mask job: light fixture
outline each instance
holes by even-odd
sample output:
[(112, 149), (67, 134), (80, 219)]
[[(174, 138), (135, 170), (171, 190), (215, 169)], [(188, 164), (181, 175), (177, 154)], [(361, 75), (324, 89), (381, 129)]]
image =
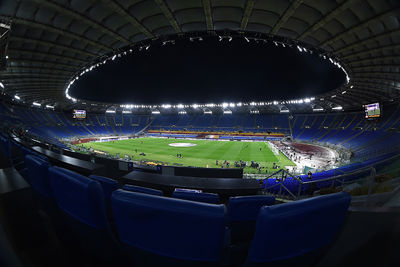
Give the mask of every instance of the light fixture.
[(42, 105), (39, 103), (35, 102), (31, 103), (35, 106), (40, 107)]
[(17, 95), (16, 95), (13, 97), (17, 100), (20, 100), (20, 97)]

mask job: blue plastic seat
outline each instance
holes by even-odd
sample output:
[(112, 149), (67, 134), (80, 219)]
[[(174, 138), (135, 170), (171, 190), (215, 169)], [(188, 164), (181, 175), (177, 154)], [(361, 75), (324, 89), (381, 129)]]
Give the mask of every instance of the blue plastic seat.
[(38, 192), (42, 195), (48, 198), (52, 198), (53, 196), (52, 190), (48, 173), (48, 168), (51, 166), (48, 162), (36, 156), (27, 154), (25, 157), (25, 163), (27, 167), (28, 171), (28, 180), (31, 185), (34, 189), (34, 190)]
[(0, 165), (2, 168), (11, 166), (11, 152), (10, 143), (8, 139), (9, 138), (0, 137), (0, 161), (1, 159)]
[(258, 216), (256, 226), (256, 230), (248, 256), (246, 266), (257, 266), (269, 263), (295, 264), (292, 266), (300, 266), (309, 264), (315, 262), (315, 257), (321, 250), (332, 242), (339, 231), (345, 219), (351, 199), (350, 195), (344, 192), (338, 193), (292, 202), (278, 205), (262, 207)]
[(256, 221), (259, 211), (262, 206), (269, 205), (273, 205), (275, 202), (275, 198), (272, 196), (240, 196), (236, 197), (230, 197), (229, 199), (227, 217), (230, 230), (231, 234), (231, 244), (250, 242), (252, 239), (254, 234)]
[(70, 171), (57, 167), (50, 167), (49, 170), (51, 181), (51, 185), (57, 204), (63, 213), (68, 227), (72, 234), (76, 244), (82, 251), (86, 252), (88, 257), (96, 262), (119, 263), (114, 258), (121, 259), (118, 243), (111, 230), (106, 213), (106, 207), (103, 190), (99, 182)]
[(112, 208), (116, 225), (120, 240), (130, 251), (129, 255), (133, 257), (132, 261), (141, 266), (176, 266), (180, 265), (189, 266), (204, 263), (216, 263), (221, 261), (224, 241), (226, 207), (222, 205), (216, 205), (165, 197), (122, 190), (117, 190), (112, 193)]
[(112, 219), (111, 202), (111, 196), (112, 192), (118, 189), (119, 189), (119, 182), (113, 179), (101, 176), (94, 175), (90, 175), (89, 178), (95, 180), (100, 183), (101, 186), (103, 191), (103, 195), (105, 200), (107, 212), (107, 216)]
[(188, 200), (201, 202), (214, 204), (218, 204), (219, 202), (219, 198), (218, 194), (210, 193), (195, 192), (187, 191), (183, 191), (175, 190), (173, 193), (172, 197), (182, 199)]
[(163, 196), (163, 192), (160, 190), (149, 188), (138, 186), (126, 184), (124, 185), (123, 185), (122, 189), (127, 191), (136, 192), (142, 193), (155, 195), (162, 196)]

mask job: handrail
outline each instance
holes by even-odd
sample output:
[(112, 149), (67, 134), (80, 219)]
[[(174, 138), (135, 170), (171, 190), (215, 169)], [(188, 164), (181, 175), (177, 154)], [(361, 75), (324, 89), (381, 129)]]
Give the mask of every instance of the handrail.
[[(279, 181), (279, 183), (273, 185), (265, 188), (264, 191), (269, 190), (278, 186), (280, 186), (279, 195), (282, 193), (282, 189), (286, 191), (291, 196), (295, 199), (300, 197), (301, 190), (304, 185), (314, 184), (323, 182), (332, 181), (333, 186), (334, 181), (338, 182), (342, 185), (346, 183), (346, 177), (356, 174), (370, 171), (370, 174), (365, 177), (356, 180), (352, 180), (352, 182), (363, 180), (371, 179), (371, 181), (375, 181), (371, 177), (375, 178), (376, 174), (376, 166), (380, 164), (394, 159), (400, 157), (399, 154), (391, 156), (391, 157), (374, 163), (368, 166), (362, 167), (356, 170), (346, 173), (340, 175), (336, 175), (332, 177), (308, 181), (303, 181), (295, 176), (291, 177), (295, 179), (300, 183), (297, 192), (297, 198), (294, 193), (289, 190), (283, 183), (284, 181), (277, 178)], [(274, 173), (269, 176), (270, 177), (282, 171), (282, 169)], [(372, 183), (374, 182), (370, 182), (369, 194), (372, 189)], [(270, 178), (266, 178), (265, 180)]]

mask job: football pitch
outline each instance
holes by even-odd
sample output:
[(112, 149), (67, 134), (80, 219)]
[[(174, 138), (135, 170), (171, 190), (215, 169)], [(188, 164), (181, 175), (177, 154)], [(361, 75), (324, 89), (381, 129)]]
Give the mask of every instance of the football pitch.
[[(217, 159), (220, 163), (226, 160), (230, 162), (230, 168), (234, 168), (234, 162), (241, 160), (248, 162), (254, 161), (259, 163), (263, 167), (261, 171), (248, 167), (244, 169), (244, 173), (265, 173), (267, 169), (268, 173), (275, 171), (272, 167), (274, 162), (283, 169), (286, 166), (294, 166), (295, 164), (279, 151), (279, 153), (275, 155), (266, 142), (249, 142), (227, 141), (195, 140), (172, 139), (158, 138), (137, 138), (133, 139), (104, 142), (91, 142), (83, 144), (84, 147), (109, 153), (111, 155), (119, 154), (122, 159), (125, 155), (129, 155), (133, 160), (140, 161), (144, 160), (148, 161), (161, 162), (169, 165), (207, 167), (214, 168), (222, 166), (216, 164)], [(189, 143), (188, 147), (180, 147), (178, 143)], [(176, 154), (181, 154), (183, 158), (178, 158)], [(146, 155), (139, 155), (142, 153)]]

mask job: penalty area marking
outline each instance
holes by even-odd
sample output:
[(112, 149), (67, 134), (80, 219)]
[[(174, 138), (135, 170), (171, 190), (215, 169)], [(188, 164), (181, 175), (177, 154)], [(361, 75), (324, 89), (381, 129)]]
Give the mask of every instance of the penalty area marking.
[(169, 146), (176, 147), (192, 147), (197, 145), (198, 144), (188, 143), (173, 143), (169, 144)]

